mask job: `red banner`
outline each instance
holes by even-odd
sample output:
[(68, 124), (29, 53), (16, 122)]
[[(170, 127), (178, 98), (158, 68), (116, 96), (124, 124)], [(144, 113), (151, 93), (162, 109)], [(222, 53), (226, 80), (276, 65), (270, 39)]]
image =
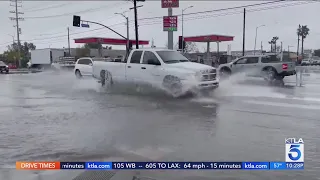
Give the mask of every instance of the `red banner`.
[(179, 6), (179, 0), (161, 0), (162, 8), (178, 8)]

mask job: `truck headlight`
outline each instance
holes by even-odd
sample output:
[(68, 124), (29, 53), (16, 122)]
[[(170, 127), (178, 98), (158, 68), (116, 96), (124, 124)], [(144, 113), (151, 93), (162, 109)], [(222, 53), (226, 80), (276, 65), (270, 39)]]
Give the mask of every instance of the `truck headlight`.
[(186, 74), (179, 79), (183, 80), (193, 80), (197, 79), (197, 78), (196, 74), (192, 73), (193, 74)]

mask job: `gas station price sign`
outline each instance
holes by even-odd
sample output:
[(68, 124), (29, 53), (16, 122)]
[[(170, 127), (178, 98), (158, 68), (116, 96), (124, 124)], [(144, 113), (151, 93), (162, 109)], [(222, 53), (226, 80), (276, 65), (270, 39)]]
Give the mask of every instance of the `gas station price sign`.
[(163, 19), (163, 31), (177, 31), (178, 21), (178, 17), (176, 16), (164, 16)]
[(161, 4), (162, 8), (178, 8), (179, 6), (179, 0), (161, 0)]

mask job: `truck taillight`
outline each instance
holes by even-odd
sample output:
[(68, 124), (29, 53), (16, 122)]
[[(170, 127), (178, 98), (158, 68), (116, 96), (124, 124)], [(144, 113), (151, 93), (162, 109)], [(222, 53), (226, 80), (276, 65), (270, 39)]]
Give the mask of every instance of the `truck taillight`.
[(288, 64), (282, 64), (282, 69), (284, 70), (288, 69)]

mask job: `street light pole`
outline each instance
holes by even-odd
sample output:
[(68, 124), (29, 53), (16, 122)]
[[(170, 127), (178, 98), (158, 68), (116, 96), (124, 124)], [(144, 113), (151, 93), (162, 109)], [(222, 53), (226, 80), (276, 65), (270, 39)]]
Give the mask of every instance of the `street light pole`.
[(13, 45), (15, 40), (14, 39), (14, 35), (7, 34), (10, 36), (11, 36), (13, 40)]
[(181, 28), (182, 32), (182, 51), (184, 54), (184, 11), (188, 9), (193, 7), (194, 6), (190, 6), (184, 9), (182, 9), (182, 30)]
[(259, 25), (261, 26), (256, 27), (255, 40), (254, 50), (254, 54), (255, 56), (256, 48), (257, 34), (258, 28), (261, 27), (266, 26), (264, 25)]
[(129, 40), (130, 42), (129, 37), (129, 18), (123, 14), (125, 12), (121, 13), (115, 13), (115, 14), (123, 16), (126, 20), (127, 32), (127, 39), (126, 37), (127, 41), (127, 50), (129, 50)]
[(290, 59), (290, 47), (295, 47), (293, 46), (288, 45), (288, 56)]

